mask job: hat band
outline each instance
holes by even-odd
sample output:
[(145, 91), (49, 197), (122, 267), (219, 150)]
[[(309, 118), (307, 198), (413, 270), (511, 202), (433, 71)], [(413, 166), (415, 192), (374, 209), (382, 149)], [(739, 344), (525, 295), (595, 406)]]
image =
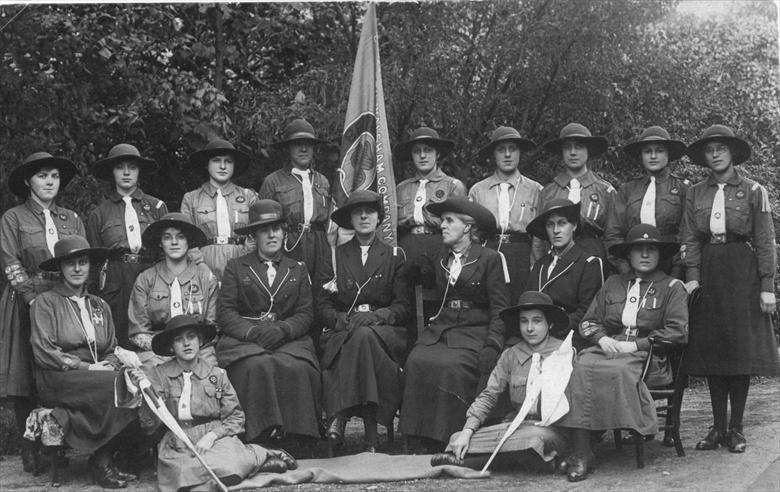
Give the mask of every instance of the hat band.
[(316, 136), (314, 134), (307, 132), (299, 132), (293, 134), (289, 136), (285, 139), (286, 141), (301, 140), (317, 140)]
[(257, 220), (281, 220), (281, 216), (279, 214), (275, 213), (265, 213), (259, 215)]

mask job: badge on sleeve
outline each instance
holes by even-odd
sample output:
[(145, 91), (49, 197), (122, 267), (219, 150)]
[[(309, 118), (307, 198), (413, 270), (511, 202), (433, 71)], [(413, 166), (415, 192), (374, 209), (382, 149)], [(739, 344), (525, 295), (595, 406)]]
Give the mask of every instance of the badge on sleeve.
[(238, 195), (236, 198), (236, 202), (241, 203), (245, 202), (246, 199), (245, 198), (243, 195)]
[(598, 202), (599, 200), (599, 195), (595, 193), (591, 194), (590, 198), (592, 202)]

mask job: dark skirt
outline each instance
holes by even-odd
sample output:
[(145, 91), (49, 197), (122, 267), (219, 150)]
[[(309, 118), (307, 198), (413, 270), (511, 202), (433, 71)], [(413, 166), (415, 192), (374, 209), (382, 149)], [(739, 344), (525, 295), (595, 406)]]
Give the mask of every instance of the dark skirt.
[(323, 384), (326, 415), (332, 416), (339, 412), (348, 417), (348, 412), (343, 412), (352, 407), (368, 404), (377, 405), (377, 421), (384, 426), (392, 425), (395, 414), (400, 406), (402, 392), (401, 369), (400, 365), (406, 348), (405, 328), (387, 325), (379, 325), (368, 327), (359, 327), (341, 336), (339, 332), (328, 338), (324, 336), (321, 340), (326, 347), (326, 352), (330, 350), (329, 344), (341, 344), (338, 354), (328, 366), (323, 365)]
[(778, 359), (777, 343), (773, 333), (769, 315), (760, 311), (760, 285), (757, 266), (757, 259), (750, 245), (742, 242), (723, 244), (705, 244), (702, 251), (701, 278), (701, 300), (691, 313), (689, 343), (686, 358), (686, 371), (693, 375), (750, 375), (773, 376), (780, 374)]
[(632, 429), (644, 435), (657, 434), (657, 416), (654, 402), (647, 387), (640, 379), (647, 352), (621, 353), (606, 353), (597, 347), (591, 347), (580, 352), (574, 364), (570, 380), (565, 393), (570, 405), (570, 412), (554, 424), (558, 426), (599, 431), (613, 429)]
[(480, 375), (478, 367), (478, 352), (467, 349), (450, 348), (444, 342), (440, 341), (432, 345), (419, 344), (414, 347), (407, 360), (404, 372), (405, 387), (401, 412), (400, 429), (404, 435), (419, 436), (447, 442), (452, 434), (462, 428), (466, 418), (466, 411), (475, 398)]
[[(510, 294), (510, 305), (514, 305), (521, 294), (526, 290), (526, 286), (531, 267), (530, 262), (531, 244), (526, 242), (503, 243), (500, 251), (505, 258), (510, 280), (509, 286)], [(494, 240), (490, 240), (485, 244), (489, 249), (497, 250), (498, 243)]]
[(307, 339), (308, 349), (311, 353), (309, 358), (297, 357), (280, 349), (276, 352), (249, 356), (231, 363), (226, 369), (229, 378), (235, 389), (246, 416), (245, 437), (246, 442), (254, 441), (265, 430), (278, 426), (286, 433), (305, 436), (319, 437), (321, 385), (319, 367), (310, 361), (316, 361), (313, 343)]
[(118, 373), (114, 371), (86, 371), (80, 370), (62, 371), (36, 370), (36, 380), (39, 399), (42, 405), (53, 409), (53, 415), (64, 431), (65, 440), (70, 447), (90, 453), (107, 444), (138, 416), (135, 409), (118, 408), (114, 406), (114, 381)]
[(134, 345), (129, 342), (128, 333), (128, 308), (136, 278), (142, 271), (151, 266), (152, 262), (128, 263), (116, 260), (111, 260), (108, 265), (105, 276), (106, 280), (103, 289), (99, 289), (94, 293), (106, 301), (111, 309), (117, 342), (121, 347), (130, 350), (136, 349)]
[(0, 299), (0, 343), (0, 398), (7, 397), (26, 397), (33, 394), (32, 356), (32, 347), (30, 343), (30, 323), (28, 306), (24, 306), (20, 296), (7, 283)]

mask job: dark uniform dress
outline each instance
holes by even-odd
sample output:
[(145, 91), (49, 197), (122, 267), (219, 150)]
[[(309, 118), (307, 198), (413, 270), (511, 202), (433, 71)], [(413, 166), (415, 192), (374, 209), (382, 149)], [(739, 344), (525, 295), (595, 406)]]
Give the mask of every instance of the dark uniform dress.
[[(557, 422), (556, 426), (595, 430), (632, 429), (644, 435), (655, 434), (657, 430), (657, 417), (654, 403), (646, 384), (641, 378), (645, 359), (650, 346), (649, 337), (675, 343), (687, 342), (688, 324), (687, 295), (682, 282), (658, 270), (640, 282), (639, 308), (636, 328), (629, 330), (623, 326), (622, 317), (629, 290), (635, 280), (632, 273), (613, 275), (606, 282), (595, 298), (580, 324), (580, 334), (593, 345), (578, 353), (566, 394), (570, 404), (570, 412)], [(671, 368), (666, 358), (654, 356), (648, 378), (650, 385), (671, 383)], [(636, 341), (638, 351), (630, 353), (605, 353), (598, 345), (598, 340), (606, 335), (620, 341)]]
[(401, 414), (400, 430), (405, 435), (420, 436), (446, 442), (452, 433), (462, 428), (467, 410), (477, 393), (481, 373), (478, 366), (480, 351), (486, 347), (503, 350), (505, 339), (505, 327), (498, 314), (509, 304), (509, 292), (503, 277), (501, 259), (497, 252), (473, 242), (462, 260), (462, 269), (454, 286), (449, 285), (447, 268), (451, 257), (449, 248), (442, 248), (433, 262), (419, 264), (421, 276), (435, 276), (437, 295), (441, 302), (441, 310), (420, 335), (407, 360), (404, 370), (405, 385)]
[[(360, 245), (357, 237), (338, 247), (336, 252), (338, 293), (325, 296), (321, 300), (320, 315), (327, 328), (320, 339), (324, 349), (322, 363), (326, 415), (332, 416), (356, 406), (371, 404), (377, 405), (377, 421), (384, 426), (390, 426), (400, 405), (402, 393), (401, 369), (406, 350), (406, 322), (410, 314), (410, 289), (400, 272), (404, 261), (402, 252), (375, 238), (369, 248), (365, 267), (362, 263)], [(377, 324), (356, 327), (349, 332), (341, 316), (368, 311), (374, 313), (381, 321)]]
[[(555, 327), (553, 335), (564, 339), (569, 331), (574, 331), (572, 343), (579, 350), (583, 348), (589, 344), (579, 335), (579, 323), (604, 282), (604, 276), (601, 257), (593, 256), (586, 256), (581, 247), (576, 243), (572, 243), (570, 247), (561, 254), (550, 273), (549, 267), (553, 261), (553, 256), (550, 252), (535, 263), (529, 277), (526, 290), (543, 292), (550, 296), (555, 304), (563, 308), (569, 316), (569, 327)], [(520, 340), (508, 340), (509, 345)]]
[(52, 289), (38, 296), (31, 307), (32, 334), (31, 341), (36, 367), (36, 383), (40, 404), (53, 409), (53, 415), (64, 431), (64, 439), (70, 447), (86, 452), (93, 452), (106, 444), (136, 418), (137, 411), (114, 407), (114, 381), (118, 372), (112, 371), (89, 371), (87, 365), (108, 360), (115, 368), (120, 365), (113, 353), (116, 343), (114, 328), (109, 306), (103, 299), (89, 294), (85, 295), (85, 303), (94, 327), (95, 339), (93, 343), (88, 342), (77, 303), (69, 298), (72, 293), (61, 283), (57, 283)]
[[(656, 179), (655, 225), (661, 235), (661, 240), (668, 242), (679, 242), (681, 225), (686, 193), (690, 185), (688, 180), (672, 175), (667, 167)], [(624, 242), (626, 235), (631, 228), (641, 223), (641, 211), (644, 197), (650, 183), (650, 176), (644, 176), (631, 180), (620, 187), (606, 221), (605, 242), (607, 247)], [(665, 272), (677, 278), (682, 278), (682, 263), (678, 254), (673, 259), (661, 261), (659, 267)], [(627, 261), (610, 255), (609, 259), (619, 272), (625, 272), (631, 269)]]
[[(318, 437), (321, 414), (321, 378), (319, 365), (312, 340), (307, 334), (313, 317), (311, 286), (305, 265), (282, 255), (275, 266), (277, 274), (272, 285), (267, 285), (267, 267), (260, 259), (257, 252), (229, 261), (224, 273), (218, 302), (217, 321), (223, 333), (217, 345), (217, 355), (220, 366), (225, 367), (247, 416), (245, 441), (253, 441), (266, 429), (277, 427), (290, 434)], [(281, 346), (268, 348), (260, 345), (259, 338), (263, 331), (279, 329), (284, 334)]]
[(735, 171), (734, 177), (726, 183), (724, 190), (726, 235), (719, 237), (712, 236), (709, 227), (713, 201), (718, 188), (717, 183), (711, 176), (690, 188), (687, 195), (682, 234), (682, 258), (686, 268), (687, 280), (699, 280), (701, 285), (701, 300), (691, 313), (692, 329), (686, 360), (689, 373), (696, 375), (728, 376), (735, 375), (757, 375), (772, 376), (780, 374), (776, 341), (772, 331), (769, 315), (762, 313), (759, 302), (760, 292), (774, 292), (774, 277), (777, 264), (775, 245), (775, 234), (767, 191), (762, 185), (741, 176)]
[[(95, 293), (108, 302), (112, 312), (119, 345), (127, 349), (132, 348), (128, 338), (128, 323), (127, 312), (135, 280), (139, 273), (152, 265), (154, 261), (151, 253), (143, 248), (135, 254), (129, 249), (125, 220), (125, 204), (122, 197), (116, 190), (112, 190), (107, 198), (90, 213), (87, 220), (86, 238), (92, 247), (103, 247), (111, 249), (111, 255), (108, 261), (100, 268), (97, 288)], [(137, 215), (141, 234), (149, 225), (168, 213), (167, 207), (163, 201), (146, 194), (138, 188), (131, 194), (133, 207)], [(98, 265), (93, 268), (98, 271)]]
[(426, 203), (422, 204), (423, 223), (418, 223), (414, 217), (414, 213), (417, 194), (421, 178), (419, 174), (403, 181), (396, 186), (396, 194), (398, 214), (398, 243), (410, 261), (419, 256), (426, 255), (433, 257), (441, 247), (440, 218), (429, 213), (424, 207), (427, 203), (439, 203), (451, 197), (466, 196), (466, 187), (461, 181), (446, 174), (438, 168), (426, 178), (425, 191)]
[[(0, 302), (0, 389), (0, 398), (8, 396), (26, 397), (33, 394), (33, 380), (32, 353), (30, 345), (30, 331), (29, 304), (36, 296), (50, 289), (60, 275), (40, 271), (38, 265), (52, 256), (46, 244), (45, 223), (43, 208), (30, 197), (24, 203), (5, 212), (0, 220), (0, 259), (5, 275), (12, 278), (5, 286)], [(50, 210), (59, 238), (85, 234), (83, 223), (75, 212), (52, 204)]]

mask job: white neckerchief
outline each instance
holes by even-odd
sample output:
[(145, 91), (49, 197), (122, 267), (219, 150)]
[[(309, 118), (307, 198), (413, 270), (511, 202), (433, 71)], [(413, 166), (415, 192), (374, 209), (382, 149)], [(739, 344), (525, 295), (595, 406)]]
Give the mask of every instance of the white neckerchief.
[(133, 254), (137, 253), (141, 248), (142, 242), (140, 226), (137, 214), (132, 204), (132, 196), (128, 195), (122, 197), (124, 204), (124, 215), (126, 234), (128, 242), (129, 248)]
[(626, 336), (633, 334), (637, 324), (637, 318), (640, 305), (640, 288), (641, 278), (636, 278), (630, 288), (628, 288), (626, 302), (622, 314), (622, 323), (626, 331)]
[(172, 282), (170, 288), (170, 317), (172, 318), (179, 315), (184, 314), (182, 298), (181, 284), (178, 280), (178, 277), (175, 277)]
[(217, 231), (217, 236), (227, 238), (231, 236), (232, 233), (231, 228), (229, 212), (227, 202), (219, 187), (217, 188), (216, 207)]
[(365, 266), (366, 262), (367, 262), (370, 245), (360, 245), (361, 253), (361, 257), (362, 265)]
[(54, 256), (54, 244), (59, 240), (57, 230), (52, 218), (50, 209), (44, 208), (43, 210), (45, 222), (45, 235), (46, 239), (47, 247), (52, 256)]
[(644, 224), (656, 225), (655, 203), (656, 201), (656, 181), (654, 176), (650, 176), (650, 182), (644, 196), (640, 211), (640, 221)]
[(273, 261), (268, 260), (268, 261), (263, 262), (267, 265), (267, 270), (266, 275), (267, 273), (268, 286), (272, 286), (276, 277), (277, 271), (274, 265)]
[(717, 183), (718, 189), (714, 197), (710, 218), (710, 230), (712, 234), (726, 234), (725, 207), (725, 195), (724, 191), (725, 183)]
[(85, 301), (85, 297), (70, 296), (69, 299), (75, 302), (79, 308), (79, 312), (82, 325), (89, 343), (95, 343), (96, 339), (96, 332), (88, 309)]
[(462, 253), (457, 253), (453, 251), (453, 259), (449, 268), (449, 283), (454, 286), (462, 270), (462, 264), (461, 259)]
[(510, 183), (506, 182), (500, 182), (498, 190), (498, 217), (502, 233), (508, 229), (511, 204), (510, 206), (509, 189)]
[(416, 225), (424, 225), (424, 221), (423, 208), (427, 201), (426, 184), (430, 181), (427, 179), (420, 179), (415, 197), (414, 204), (413, 217)]
[(571, 178), (569, 186), (568, 200), (575, 204), (580, 203), (581, 199), (581, 185), (580, 181), (576, 178)]
[(553, 258), (547, 270), (547, 279), (549, 280), (556, 265), (559, 257), (559, 255), (557, 255), (553, 254), (552, 258)]
[(191, 380), (192, 372), (190, 371), (182, 371), (183, 381), (183, 386), (180, 398), (178, 404), (178, 419), (181, 421), (192, 421), (193, 419), (191, 412), (192, 388)]
[(310, 178), (311, 170), (303, 170), (296, 168), (292, 168), (291, 172), (300, 178), (302, 184), (302, 188), (304, 200), (304, 223), (309, 224), (312, 220), (314, 211), (313, 208), (313, 192), (311, 180)]

